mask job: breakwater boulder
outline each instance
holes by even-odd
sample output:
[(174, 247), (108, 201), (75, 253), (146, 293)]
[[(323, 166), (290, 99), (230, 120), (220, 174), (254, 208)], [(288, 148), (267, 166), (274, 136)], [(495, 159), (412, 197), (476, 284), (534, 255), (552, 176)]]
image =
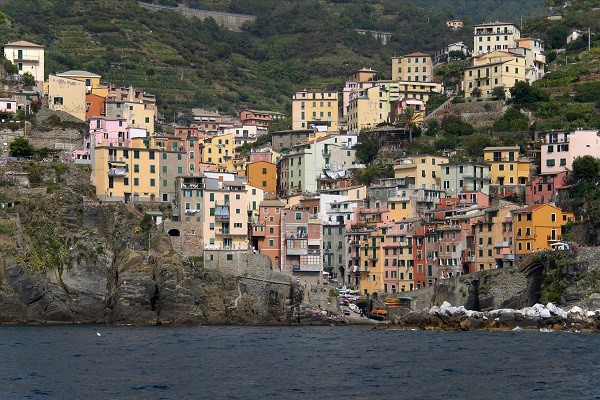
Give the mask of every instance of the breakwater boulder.
[(419, 312), (413, 312), (401, 318), (395, 318), (391, 320), (392, 324), (402, 327), (429, 330), (511, 330), (515, 329), (558, 330), (595, 332), (600, 330), (600, 310), (586, 310), (576, 306), (565, 310), (552, 303), (544, 305), (539, 303), (532, 306), (515, 310), (507, 308), (482, 312), (469, 310), (462, 306), (455, 307), (446, 301), (439, 306), (434, 306)]

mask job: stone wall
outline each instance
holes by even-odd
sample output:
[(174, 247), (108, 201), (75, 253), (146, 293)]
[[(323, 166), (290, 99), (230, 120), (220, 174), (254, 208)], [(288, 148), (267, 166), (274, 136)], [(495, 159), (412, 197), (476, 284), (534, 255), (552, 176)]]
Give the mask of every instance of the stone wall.
[(239, 14), (215, 11), (195, 9), (186, 7), (186, 6), (180, 4), (179, 7), (171, 7), (139, 2), (142, 7), (155, 11), (164, 10), (169, 10), (178, 12), (187, 17), (195, 17), (201, 20), (203, 20), (210, 17), (214, 19), (218, 25), (223, 26), (234, 31), (241, 31), (242, 26), (246, 23), (252, 23), (255, 21), (256, 17), (252, 15)]
[(167, 234), (172, 229), (176, 229), (180, 232), (180, 236), (173, 236), (169, 235), (173, 249), (180, 255), (183, 257), (202, 256), (203, 244), (202, 227), (197, 223), (193, 223), (180, 221), (164, 220), (162, 226), (164, 233)]

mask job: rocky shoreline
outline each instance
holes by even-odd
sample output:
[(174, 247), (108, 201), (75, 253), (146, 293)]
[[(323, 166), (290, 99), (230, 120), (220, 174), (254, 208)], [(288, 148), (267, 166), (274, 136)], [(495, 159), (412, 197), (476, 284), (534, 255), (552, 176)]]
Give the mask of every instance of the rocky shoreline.
[(392, 317), (386, 327), (392, 327), (427, 330), (469, 331), (486, 330), (530, 330), (553, 331), (586, 332), (600, 332), (600, 310), (585, 310), (577, 306), (573, 307), (567, 311), (551, 303), (546, 305), (540, 304), (516, 310), (512, 309), (497, 309), (483, 312), (468, 310), (462, 306), (456, 307), (445, 301), (441, 306), (434, 306), (429, 309), (418, 312), (412, 312), (403, 317)]

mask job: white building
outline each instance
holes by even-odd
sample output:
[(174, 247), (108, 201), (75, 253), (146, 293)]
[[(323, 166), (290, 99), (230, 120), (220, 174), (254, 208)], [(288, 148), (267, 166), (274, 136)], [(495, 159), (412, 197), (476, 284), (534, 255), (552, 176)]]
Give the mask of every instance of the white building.
[(28, 71), (40, 85), (44, 82), (44, 63), (45, 47), (41, 45), (36, 44), (26, 41), (19, 41), (10, 43), (4, 45), (4, 57), (18, 67), (18, 72), (21, 76)]

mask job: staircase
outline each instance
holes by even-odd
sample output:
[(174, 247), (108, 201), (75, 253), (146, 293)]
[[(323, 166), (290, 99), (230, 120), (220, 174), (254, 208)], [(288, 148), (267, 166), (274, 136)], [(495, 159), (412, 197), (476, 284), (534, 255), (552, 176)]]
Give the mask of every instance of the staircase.
[(453, 99), (457, 96), (452, 96), (449, 98), (442, 104), (430, 113), (424, 117), (424, 122), (426, 122), (434, 118), (440, 113), (449, 109), (451, 104), (452, 104)]

